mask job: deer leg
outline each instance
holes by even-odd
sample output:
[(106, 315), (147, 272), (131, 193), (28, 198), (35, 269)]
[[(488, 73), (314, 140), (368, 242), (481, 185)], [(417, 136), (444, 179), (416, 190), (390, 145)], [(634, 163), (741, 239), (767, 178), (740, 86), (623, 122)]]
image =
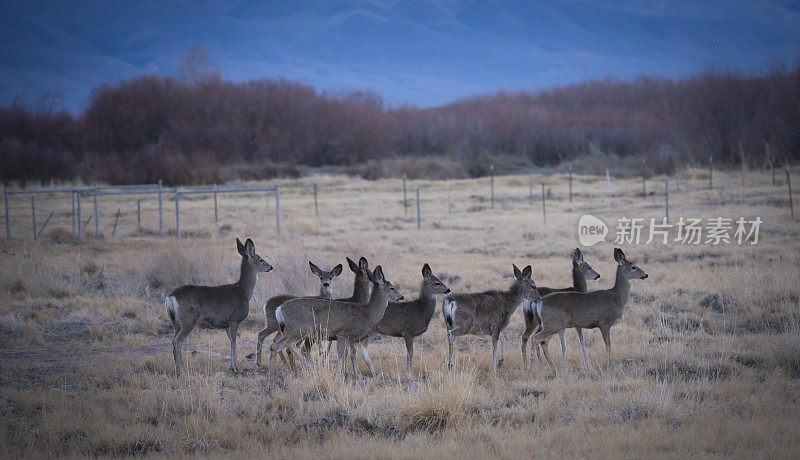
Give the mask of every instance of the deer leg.
[(273, 340), (273, 342), (270, 346), (270, 361), (268, 374), (268, 378), (271, 378), (272, 373), (272, 369), (274, 365), (275, 360), (275, 356), (280, 353), (283, 348), (286, 347), (287, 340), (287, 336), (281, 334), (280, 336)]
[[(359, 343), (355, 345), (355, 349), (367, 366), (369, 371), (372, 378), (376, 378), (377, 374), (371, 362), (371, 360), (367, 351), (365, 343)], [(355, 356), (353, 359), (355, 364)]]
[(549, 355), (548, 346), (548, 342), (545, 340), (540, 342), (540, 346), (542, 350), (544, 356), (548, 364), (552, 367), (554, 367), (553, 363), (550, 358)]
[(448, 329), (447, 333), (448, 335), (448, 369), (452, 370), (453, 368), (453, 339), (452, 330)]
[[(347, 351), (345, 347), (343, 347), (343, 342), (339, 342), (337, 339), (337, 368), (336, 377), (338, 378), (341, 373), (346, 380), (347, 374), (346, 365), (347, 355)], [(329, 341), (329, 349), (332, 342), (333, 341)]]
[(263, 343), (267, 336), (272, 332), (269, 327), (267, 327), (259, 331), (257, 338), (256, 364), (257, 366), (261, 366), (261, 360)]
[[(529, 331), (527, 330), (522, 334), (521, 338), (522, 346), (521, 344), (522, 353), (522, 357), (523, 367), (528, 370), (527, 347), (528, 339), (530, 335)], [(533, 358), (533, 352), (534, 354), (533, 348), (531, 354), (532, 354), (531, 358)]]
[(565, 355), (566, 351), (565, 336), (565, 330), (561, 330), (559, 333), (560, 343), (561, 343), (562, 357), (562, 365), (565, 365)]
[[(531, 346), (532, 348), (531, 354), (533, 355), (535, 350), (536, 357), (538, 358), (540, 366), (544, 364), (542, 358), (541, 347), (542, 349), (541, 343), (534, 342), (533, 341)], [(533, 356), (532, 355), (531, 360), (533, 360)]]
[(414, 341), (414, 337), (409, 335), (404, 337), (407, 351), (407, 367), (406, 371), (411, 373), (412, 369), (413, 347)]
[(588, 361), (588, 357), (585, 346), (582, 328), (575, 328), (576, 330), (579, 342), (583, 355), (585, 361)]
[(186, 338), (193, 329), (195, 325), (194, 321), (193, 323), (180, 326), (173, 339), (173, 352), (176, 365), (176, 375), (180, 376), (185, 369), (182, 357), (182, 350), (183, 344)]
[(236, 374), (238, 373), (238, 369), (236, 363), (236, 344), (238, 327), (238, 323), (231, 323), (226, 329), (226, 333), (230, 341), (230, 368), (233, 373)]
[(356, 350), (355, 346), (351, 343), (346, 347), (349, 349), (349, 355), (353, 370), (353, 374), (354, 378), (358, 377), (359, 376), (359, 372), (357, 366), (357, 361)]
[(501, 351), (501, 355), (500, 359), (497, 363), (497, 367), (502, 367), (502, 366), (504, 362), (504, 344), (505, 342), (503, 333), (502, 332), (499, 336), (499, 340)]
[(607, 367), (610, 368), (610, 352), (611, 348), (610, 333), (610, 327), (606, 326), (604, 327), (600, 327), (602, 336), (606, 347), (607, 355)]

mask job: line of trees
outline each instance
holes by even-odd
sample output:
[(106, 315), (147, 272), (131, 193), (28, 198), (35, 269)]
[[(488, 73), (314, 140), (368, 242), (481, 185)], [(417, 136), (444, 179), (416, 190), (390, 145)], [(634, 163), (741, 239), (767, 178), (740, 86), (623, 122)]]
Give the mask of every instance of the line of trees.
[[(716, 164), (766, 166), (773, 160), (778, 164), (800, 161), (800, 64), (777, 63), (760, 75), (747, 75), (734, 70), (712, 70), (681, 80), (643, 77), (633, 81), (599, 80), (537, 92), (500, 93), (472, 98), (435, 108), (386, 108), (380, 96), (369, 92), (326, 94), (298, 82), (268, 79), (241, 83), (222, 81), (217, 72), (201, 78), (168, 78), (146, 76), (93, 90), (88, 107), (77, 116), (45, 109), (29, 109), (16, 104), (0, 109), (0, 174), (3, 180), (40, 180), (81, 178), (119, 183), (151, 182), (160, 178), (173, 183), (218, 181), (220, 168), (246, 164), (251, 171), (262, 165), (344, 166), (405, 157), (442, 156), (456, 163), (476, 165), (475, 159), (495, 155), (515, 156), (535, 165), (551, 165), (600, 152), (635, 161), (645, 156), (652, 171), (670, 171), (675, 164), (703, 164), (712, 153)], [(483, 167), (464, 167), (468, 175), (485, 174)], [(287, 170), (263, 167), (263, 176)]]

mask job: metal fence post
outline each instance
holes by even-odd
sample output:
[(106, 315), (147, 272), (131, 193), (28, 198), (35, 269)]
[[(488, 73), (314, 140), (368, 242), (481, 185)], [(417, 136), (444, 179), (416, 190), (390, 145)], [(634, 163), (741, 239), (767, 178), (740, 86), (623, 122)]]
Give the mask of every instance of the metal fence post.
[(675, 173), (676, 193), (679, 193), (679, 178), (678, 171), (678, 167), (676, 164), (675, 169)]
[(177, 187), (174, 189), (175, 201), (176, 226), (176, 235), (177, 239), (181, 239), (180, 223), (179, 200), (179, 192)]
[(713, 156), (709, 154), (709, 190), (713, 190)]
[(607, 182), (607, 186), (608, 192), (609, 197), (612, 197), (612, 191), (610, 179), (610, 174), (609, 169), (606, 169), (605, 172)]
[(448, 213), (452, 213), (452, 202), (450, 186), (450, 182), (449, 178), (450, 177), (446, 178), (446, 184), (448, 200)]
[(366, 215), (365, 207), (364, 186), (363, 180), (362, 178), (360, 185), (361, 209), (362, 207), (362, 218), (365, 219)]
[(643, 158), (642, 161), (643, 168), (642, 171), (642, 177), (643, 195), (643, 199), (646, 198), (646, 159)]
[(418, 230), (422, 229), (421, 228), (421, 221), (420, 200), (420, 195), (419, 188), (416, 189), (417, 213), (417, 218)]
[(666, 220), (668, 223), (669, 219), (669, 194), (668, 183), (668, 179), (665, 179), (665, 214)]
[(533, 205), (533, 190), (532, 173), (529, 173), (529, 200), (531, 205)]
[(214, 187), (214, 209), (215, 223), (219, 222), (218, 221), (218, 194), (217, 192), (218, 186), (215, 182)]
[(141, 200), (137, 200), (137, 230), (140, 230), (141, 228), (141, 211), (140, 206)]
[(7, 184), (4, 188), (5, 206), (6, 226), (6, 230), (7, 240), (11, 240), (10, 225), (9, 201), (9, 196)]
[(276, 223), (277, 233), (280, 234), (280, 221), (279, 192), (279, 186), (276, 185), (275, 188), (276, 213)]
[(162, 181), (163, 180), (159, 179), (158, 184), (158, 195), (159, 217), (159, 233), (163, 235), (163, 216), (162, 193)]
[(99, 215), (98, 202), (98, 187), (96, 183), (94, 185), (94, 213), (96, 232), (96, 237), (100, 235)]
[(38, 239), (36, 222), (35, 201), (35, 195), (32, 194), (31, 197), (32, 220), (34, 241)]

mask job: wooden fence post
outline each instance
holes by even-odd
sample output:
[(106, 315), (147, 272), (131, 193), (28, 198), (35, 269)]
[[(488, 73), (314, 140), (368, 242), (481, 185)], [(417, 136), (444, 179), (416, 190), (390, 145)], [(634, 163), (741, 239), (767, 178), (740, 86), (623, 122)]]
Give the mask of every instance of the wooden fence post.
[(214, 222), (217, 223), (218, 221), (218, 184), (214, 183), (214, 215), (215, 219)]
[(407, 197), (407, 193), (406, 182), (407, 178), (405, 172), (403, 175), (403, 201), (404, 211), (407, 216), (408, 210)]
[(643, 195), (643, 199), (646, 198), (646, 159), (642, 158), (642, 177)]
[(77, 223), (78, 241), (82, 241), (83, 227), (82, 221), (81, 204), (81, 192), (76, 192), (76, 217)]
[(419, 188), (417, 188), (416, 191), (417, 211), (417, 218), (418, 230), (422, 229), (421, 228), (421, 220), (420, 199), (420, 195)]
[(4, 185), (5, 208), (6, 224), (6, 232), (7, 240), (11, 240), (10, 224), (9, 201), (9, 196), (8, 189), (7, 185)]
[(794, 219), (793, 203), (791, 187), (790, 178), (790, 173), (788, 168), (786, 169), (787, 187), (788, 187), (789, 199), (791, 214), (792, 219)]
[(541, 183), (542, 197), (542, 205), (543, 219), (543, 223), (546, 227), (546, 201), (545, 190), (545, 186), (544, 182)]
[(605, 169), (607, 184), (608, 193), (609, 197), (612, 197), (612, 191), (610, 179), (610, 174), (609, 169)]
[(491, 198), (491, 208), (494, 209), (495, 198), (494, 187), (494, 165), (490, 163), (490, 176)]
[(76, 218), (75, 213), (76, 209), (75, 204), (75, 192), (74, 189), (71, 193), (72, 216), (72, 236), (74, 240), (76, 237)]
[(315, 179), (313, 186), (314, 199), (315, 213), (315, 217), (319, 219), (318, 206), (318, 197), (317, 184)]
[(532, 173), (529, 173), (529, 200), (531, 205), (533, 205), (533, 188)]
[(570, 163), (569, 165), (569, 202), (572, 202), (572, 183), (573, 179), (572, 174), (572, 167)]
[(676, 193), (679, 193), (679, 180), (678, 167), (676, 164), (675, 169), (675, 173)]
[(448, 200), (448, 213), (452, 213), (452, 203), (450, 185), (449, 177), (447, 178), (446, 179), (446, 184)]
[(38, 239), (36, 220), (35, 201), (35, 196), (33, 193), (31, 196), (32, 222), (33, 230), (34, 241)]
[(276, 218), (276, 225), (277, 233), (280, 234), (280, 219), (279, 192), (279, 186), (277, 185), (275, 186)]
[(713, 190), (713, 156), (709, 154), (709, 190)]
[(162, 181), (160, 178), (158, 181), (158, 196), (159, 218), (159, 234), (163, 234), (163, 212), (162, 189)]
[(95, 231), (96, 237), (100, 235), (99, 215), (98, 194), (98, 187), (96, 183), (94, 185), (94, 211), (95, 225), (96, 233)]
[(120, 217), (120, 208), (118, 208), (118, 210), (116, 214), (115, 215), (114, 223), (112, 233), (112, 237), (116, 236), (115, 235), (116, 230), (119, 217)]
[(176, 234), (177, 240), (181, 238), (180, 222), (179, 201), (179, 191), (176, 186), (174, 190), (175, 202), (176, 225)]

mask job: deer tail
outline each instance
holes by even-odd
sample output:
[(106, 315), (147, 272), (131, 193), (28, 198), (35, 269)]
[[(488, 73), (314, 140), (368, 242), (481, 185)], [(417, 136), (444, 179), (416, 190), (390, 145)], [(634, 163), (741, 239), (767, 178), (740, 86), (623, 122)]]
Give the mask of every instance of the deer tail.
[(280, 306), (276, 309), (275, 314), (275, 316), (277, 320), (279, 328), (281, 333), (284, 333), (285, 325), (285, 324), (282, 311), (282, 306)]

